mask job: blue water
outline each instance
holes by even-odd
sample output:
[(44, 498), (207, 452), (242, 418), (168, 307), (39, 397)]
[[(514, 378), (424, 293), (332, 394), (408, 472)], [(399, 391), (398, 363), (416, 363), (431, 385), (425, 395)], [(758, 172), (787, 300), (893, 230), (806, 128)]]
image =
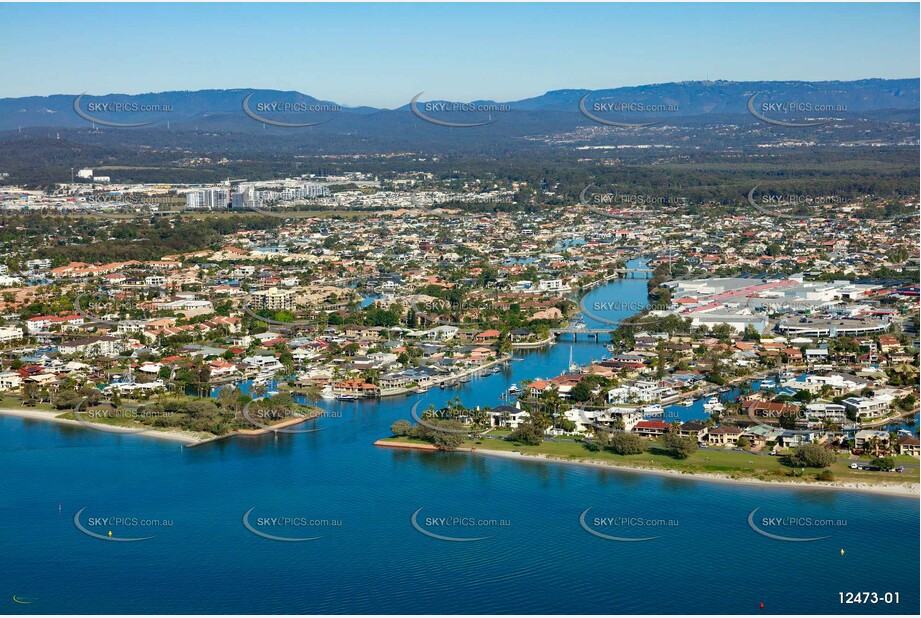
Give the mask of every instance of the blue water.
[[(476, 455), (399, 451), (372, 446), (417, 398), (360, 402), (322, 402), (331, 415), (312, 423), (318, 432), (229, 440), (191, 449), (140, 436), (125, 436), (0, 416), (0, 463), (3, 499), (0, 503), (1, 606), (5, 613), (916, 613), (919, 606), (918, 500), (828, 491), (753, 487)], [(505, 372), (447, 390), (433, 389), (420, 398), (437, 405), (457, 395), (468, 405), (494, 405), (509, 383), (559, 374), (572, 359), (581, 364), (605, 354), (598, 343), (582, 341), (521, 353)], [(815, 542), (782, 542), (759, 535), (748, 526), (747, 515), (758, 507), (758, 517), (813, 517), (847, 522), (833, 528), (767, 528), (772, 532), (793, 537), (829, 536)], [(260, 517), (299, 517), (341, 522), (341, 526), (255, 526), (277, 536), (323, 538), (298, 544), (259, 538), (242, 526), (242, 515), (253, 507), (250, 524)], [(900, 605), (839, 605), (839, 591), (900, 592)], [(634, 517), (671, 520), (677, 525), (654, 527), (594, 525), (594, 517)], [(644, 294), (645, 280), (625, 280), (593, 293), (629, 300)], [(607, 535), (660, 538), (644, 542), (618, 542), (595, 537), (580, 526), (579, 515), (589, 507), (588, 524)], [(108, 517), (168, 520), (170, 526), (102, 525), (90, 518)], [(426, 521), (429, 517), (470, 517), (509, 525), (438, 526)], [(154, 538), (138, 542), (107, 542), (79, 532), (73, 515), (85, 507), (80, 525), (105, 536)], [(490, 537), (476, 542), (446, 542), (419, 533), (409, 519), (421, 507), (418, 522), (426, 531), (458, 538)], [(13, 603), (12, 595), (32, 602), (29, 606)]]

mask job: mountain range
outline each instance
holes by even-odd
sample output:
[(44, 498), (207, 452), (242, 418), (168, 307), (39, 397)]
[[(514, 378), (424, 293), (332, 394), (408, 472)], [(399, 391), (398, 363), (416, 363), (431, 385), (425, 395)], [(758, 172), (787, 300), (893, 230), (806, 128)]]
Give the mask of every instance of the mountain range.
[[(918, 110), (921, 97), (918, 78), (904, 79), (868, 79), (855, 81), (779, 82), (690, 81), (588, 91), (581, 89), (553, 90), (532, 98), (501, 102), (488, 100), (471, 102), (477, 109), (470, 111), (443, 111), (455, 103), (420, 97), (418, 107), (426, 116), (451, 121), (506, 123), (517, 126), (515, 133), (532, 131), (551, 132), (595, 123), (580, 112), (580, 101), (588, 94), (586, 107), (596, 115), (616, 121), (726, 118), (741, 122), (758, 122), (745, 107), (752, 95), (758, 95), (757, 105), (780, 118), (809, 117), (843, 118), (872, 115), (878, 118), (895, 113)], [(258, 131), (269, 127), (244, 111), (244, 98), (253, 115), (283, 123), (318, 122), (317, 131), (348, 134), (355, 131), (404, 130), (395, 117), (409, 118), (410, 101), (417, 93), (407, 93), (407, 104), (393, 110), (367, 106), (347, 107), (294, 91), (237, 88), (220, 90), (174, 91), (139, 94), (63, 94), (0, 99), (0, 131), (35, 127), (62, 128), (93, 128), (91, 118), (114, 124), (147, 124), (147, 129)], [(782, 107), (793, 103), (793, 109)]]

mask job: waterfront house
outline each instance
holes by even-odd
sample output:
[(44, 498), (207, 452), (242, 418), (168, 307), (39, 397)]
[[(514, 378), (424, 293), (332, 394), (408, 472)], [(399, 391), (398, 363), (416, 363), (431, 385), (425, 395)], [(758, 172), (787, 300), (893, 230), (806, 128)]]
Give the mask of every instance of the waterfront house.
[(900, 436), (897, 441), (898, 455), (909, 455), (915, 457), (921, 457), (921, 440), (914, 436)]
[(878, 430), (865, 429), (856, 432), (854, 436), (854, 451), (861, 451), (876, 448), (888, 449), (890, 442), (890, 436), (888, 432)]
[(882, 393), (871, 397), (848, 397), (842, 401), (846, 408), (854, 413), (858, 419), (863, 418), (871, 418), (884, 417), (889, 412), (891, 403), (894, 397), (888, 393)]
[(753, 447), (760, 449), (765, 447), (770, 443), (776, 444), (784, 433), (784, 429), (774, 428), (764, 425), (753, 425), (745, 430), (741, 436), (749, 440)]
[(22, 383), (23, 378), (16, 372), (10, 371), (0, 373), (0, 390), (18, 390)]
[(493, 343), (497, 341), (501, 333), (497, 330), (492, 329), (477, 333), (474, 337), (474, 341), (478, 343)]
[(798, 416), (799, 407), (789, 403), (764, 401), (756, 399), (745, 399), (741, 404), (741, 411), (745, 414), (765, 418), (779, 418), (787, 416)]
[(351, 395), (364, 398), (367, 397), (375, 397), (380, 395), (380, 388), (376, 385), (366, 382), (359, 378), (355, 378), (333, 383), (333, 392), (338, 395)]
[(712, 428), (707, 432), (706, 436), (708, 445), (731, 446), (736, 445), (739, 439), (743, 434), (743, 430), (737, 427), (723, 426)]
[(806, 405), (806, 412), (805, 414), (808, 419), (827, 419), (834, 422), (842, 422), (846, 420), (846, 411), (845, 406), (828, 402), (821, 401), (812, 403)]
[(793, 449), (801, 445), (811, 443), (822, 443), (827, 439), (827, 435), (816, 432), (802, 432), (784, 431), (776, 441), (777, 445), (783, 448)]
[(679, 428), (679, 435), (686, 437), (693, 437), (699, 441), (703, 440), (708, 430), (708, 426), (697, 421), (689, 421), (682, 424)]
[(509, 334), (509, 338), (511, 342), (516, 343), (523, 343), (528, 341), (532, 338), (536, 336), (533, 330), (526, 328), (522, 328), (513, 329)]
[(117, 353), (121, 348), (120, 341), (117, 337), (103, 336), (94, 336), (62, 343), (59, 347), (60, 353), (66, 355), (74, 354), (91, 355), (111, 356)]
[(669, 424), (661, 420), (644, 420), (637, 423), (632, 430), (632, 432), (642, 436), (651, 438), (664, 435), (670, 428)]

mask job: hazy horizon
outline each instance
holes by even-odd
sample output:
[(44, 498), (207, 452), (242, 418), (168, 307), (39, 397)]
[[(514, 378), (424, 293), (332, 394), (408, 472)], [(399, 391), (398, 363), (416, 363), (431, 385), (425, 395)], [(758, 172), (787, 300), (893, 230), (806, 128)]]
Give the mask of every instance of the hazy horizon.
[(297, 91), (347, 106), (400, 107), (407, 103), (407, 93), (425, 92), (431, 99), (512, 101), (538, 96), (550, 90), (584, 89), (591, 90), (687, 81), (851, 81), (863, 79), (909, 79), (921, 73), (917, 51), (919, 44), (919, 6), (913, 3), (745, 4), (348, 4), (344, 5), (250, 4), (82, 4), (54, 6), (58, 19), (50, 22), (43, 4), (0, 4), (0, 31), (9, 48), (27, 51), (3, 67), (0, 98), (88, 93), (134, 94), (181, 90), (228, 89), (228, 84), (247, 84), (247, 88)]

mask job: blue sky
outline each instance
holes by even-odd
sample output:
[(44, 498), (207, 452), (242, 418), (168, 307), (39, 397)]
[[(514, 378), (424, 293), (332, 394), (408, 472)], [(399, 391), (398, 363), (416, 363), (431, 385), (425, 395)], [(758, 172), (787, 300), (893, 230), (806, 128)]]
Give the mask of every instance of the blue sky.
[(846, 80), (873, 77), (919, 77), (919, 7), (917, 3), (763, 4), (208, 4), (27, 4), (0, 4), (0, 35), (5, 57), (0, 67), (0, 97), (35, 95), (120, 92), (125, 93), (212, 88), (274, 88), (298, 91), (346, 105), (400, 106), (421, 90), (433, 98), (467, 101), (476, 99), (515, 100), (562, 88), (601, 88), (687, 80)]

